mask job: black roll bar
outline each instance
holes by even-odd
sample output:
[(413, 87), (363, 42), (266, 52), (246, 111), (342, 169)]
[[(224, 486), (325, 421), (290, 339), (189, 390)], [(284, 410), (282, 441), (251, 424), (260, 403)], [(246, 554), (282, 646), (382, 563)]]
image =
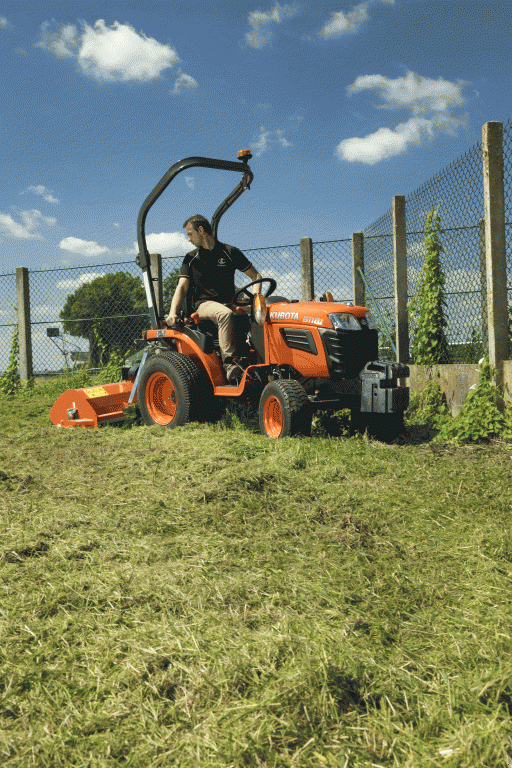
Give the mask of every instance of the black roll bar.
[(152, 329), (159, 329), (161, 320), (156, 310), (156, 300), (150, 266), (150, 260), (146, 242), (145, 229), (146, 218), (150, 209), (176, 176), (181, 172), (192, 167), (203, 167), (238, 172), (243, 174), (242, 180), (232, 191), (214, 213), (212, 220), (212, 236), (217, 237), (218, 224), (222, 216), (250, 185), (253, 179), (253, 173), (244, 157), (239, 161), (227, 161), (201, 157), (190, 157), (175, 163), (162, 178), (142, 204), (137, 221), (137, 236), (139, 252), (136, 261), (142, 270)]

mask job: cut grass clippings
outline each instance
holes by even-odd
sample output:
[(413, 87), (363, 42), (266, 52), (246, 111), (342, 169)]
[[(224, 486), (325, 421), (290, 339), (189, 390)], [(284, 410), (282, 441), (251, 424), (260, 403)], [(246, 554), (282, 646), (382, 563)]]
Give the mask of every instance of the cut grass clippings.
[(179, 429), (57, 429), (48, 422), (50, 396), (43, 391), (0, 402), (1, 628), (0, 764), (10, 768), (86, 766), (169, 766), (225, 768), (232, 766), (391, 766), (464, 768), (512, 765), (511, 505), (512, 447), (505, 444), (459, 448), (431, 445), (385, 445), (361, 438), (270, 440), (243, 428), (191, 424)]

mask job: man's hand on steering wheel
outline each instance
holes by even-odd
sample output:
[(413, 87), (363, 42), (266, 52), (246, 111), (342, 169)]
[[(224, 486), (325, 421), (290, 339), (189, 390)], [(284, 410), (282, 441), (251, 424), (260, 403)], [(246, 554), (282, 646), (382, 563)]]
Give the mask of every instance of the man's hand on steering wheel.
[[(267, 289), (263, 296), (266, 297), (270, 296), (275, 291), (277, 284), (275, 280), (271, 278), (262, 278), (251, 282), (237, 290), (234, 295), (232, 302), (235, 306), (240, 306), (242, 307), (250, 305), (252, 306), (255, 296), (252, 292), (248, 290), (251, 286), (259, 284), (267, 283), (269, 284)], [(242, 296), (247, 297), (242, 300)]]

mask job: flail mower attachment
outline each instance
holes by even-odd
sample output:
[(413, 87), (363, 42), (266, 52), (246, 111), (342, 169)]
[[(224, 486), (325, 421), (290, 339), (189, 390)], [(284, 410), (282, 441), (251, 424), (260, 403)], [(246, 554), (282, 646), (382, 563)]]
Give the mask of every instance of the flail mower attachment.
[(60, 396), (53, 405), (50, 411), (50, 418), (53, 424), (59, 427), (82, 427), (95, 428), (104, 423), (125, 419), (124, 409), (137, 402), (136, 390), (133, 383), (129, 381), (94, 386), (78, 389), (69, 389)]

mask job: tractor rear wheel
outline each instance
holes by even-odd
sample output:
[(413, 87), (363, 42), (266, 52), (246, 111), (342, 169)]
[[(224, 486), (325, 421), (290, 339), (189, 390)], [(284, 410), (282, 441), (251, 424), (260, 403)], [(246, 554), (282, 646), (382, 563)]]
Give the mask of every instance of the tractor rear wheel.
[(269, 438), (281, 438), (298, 434), (310, 435), (311, 429), (312, 414), (310, 404), (304, 388), (296, 380), (277, 380), (269, 383), (263, 391), (259, 406), (259, 423), (261, 432)]
[(148, 359), (140, 375), (137, 390), (138, 404), (145, 424), (149, 426), (158, 425), (170, 428), (182, 425), (195, 418), (196, 392), (196, 385), (202, 380), (202, 373), (190, 359), (178, 353), (170, 351), (155, 355)]

